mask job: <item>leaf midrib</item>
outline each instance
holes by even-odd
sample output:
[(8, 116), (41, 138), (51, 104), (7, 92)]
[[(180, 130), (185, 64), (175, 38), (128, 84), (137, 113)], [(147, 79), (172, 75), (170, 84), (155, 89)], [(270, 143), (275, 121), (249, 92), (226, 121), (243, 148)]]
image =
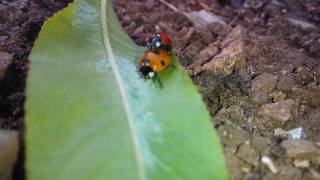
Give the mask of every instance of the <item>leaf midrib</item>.
[(136, 161), (136, 163), (138, 175), (139, 180), (146, 180), (144, 164), (141, 151), (139, 144), (138, 136), (134, 126), (133, 114), (129, 104), (129, 99), (125, 90), (125, 89), (116, 61), (113, 51), (111, 47), (108, 31), (107, 14), (109, 9), (107, 8), (108, 2), (108, 0), (101, 0), (101, 21), (102, 29), (103, 41), (106, 52), (108, 54), (108, 58), (111, 63), (112, 67), (120, 93), (123, 104), (127, 119), (129, 131), (131, 135), (130, 136), (133, 146), (134, 157)]

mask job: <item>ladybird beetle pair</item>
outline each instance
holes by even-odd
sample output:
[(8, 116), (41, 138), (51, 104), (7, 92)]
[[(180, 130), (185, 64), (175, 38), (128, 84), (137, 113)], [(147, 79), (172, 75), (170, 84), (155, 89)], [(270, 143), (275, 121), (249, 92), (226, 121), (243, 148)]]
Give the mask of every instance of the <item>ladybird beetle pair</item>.
[(172, 46), (170, 37), (167, 34), (163, 33), (159, 33), (151, 36), (147, 38), (147, 44), (148, 50), (144, 52), (144, 53), (140, 60), (139, 66), (139, 70), (142, 75), (145, 79), (152, 78), (153, 80), (157, 80), (161, 88), (162, 88), (162, 84), (157, 74), (158, 73), (166, 69), (167, 67), (172, 66), (172, 59), (171, 52)]

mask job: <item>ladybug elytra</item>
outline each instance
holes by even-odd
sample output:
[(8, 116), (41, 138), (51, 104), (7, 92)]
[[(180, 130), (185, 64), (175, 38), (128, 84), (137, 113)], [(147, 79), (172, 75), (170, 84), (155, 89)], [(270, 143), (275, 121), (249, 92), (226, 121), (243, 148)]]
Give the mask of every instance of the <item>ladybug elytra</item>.
[(147, 79), (150, 78), (158, 80), (159, 83), (162, 88), (162, 86), (161, 82), (159, 79), (157, 75), (157, 73), (158, 73), (166, 69), (167, 67), (172, 65), (172, 58), (165, 50), (161, 49), (160, 48), (158, 53), (156, 53), (154, 52), (149, 50), (145, 51), (141, 59), (140, 60), (139, 66), (139, 70), (143, 76), (143, 77)]

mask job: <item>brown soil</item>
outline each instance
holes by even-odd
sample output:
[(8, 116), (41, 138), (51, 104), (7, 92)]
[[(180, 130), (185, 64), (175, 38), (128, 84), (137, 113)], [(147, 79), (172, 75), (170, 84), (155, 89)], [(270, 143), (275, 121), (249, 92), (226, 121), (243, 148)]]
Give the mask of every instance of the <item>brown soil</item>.
[[(234, 69), (231, 75), (217, 74), (210, 70), (203, 70), (202, 65), (210, 61), (214, 57), (197, 57), (198, 52), (210, 46), (215, 46), (219, 54), (226, 46), (222, 43), (231, 31), (216, 24), (210, 24), (202, 29), (196, 29), (183, 14), (174, 12), (156, 0), (142, 0), (136, 1), (116, 0), (115, 6), (116, 12), (124, 28), (137, 44), (145, 45), (145, 35), (159, 31), (167, 32), (172, 38), (174, 42), (174, 51), (179, 57), (183, 65), (201, 92), (211, 114), (214, 126), (217, 130), (224, 148), (231, 179), (320, 179), (320, 158), (304, 158), (309, 163), (305, 168), (294, 164), (295, 157), (288, 158), (285, 152), (291, 149), (280, 144), (289, 137), (275, 134), (274, 129), (279, 128), (285, 131), (302, 126), (304, 133), (303, 139), (314, 142), (320, 141), (319, 125), (320, 121), (320, 30), (320, 1), (288, 0), (247, 0), (243, 5), (240, 0), (228, 1), (222, 1), (224, 6), (212, 0), (182, 0), (168, 1), (182, 11), (189, 12), (200, 10), (206, 10), (222, 17), (224, 21), (232, 27), (242, 25), (247, 32), (244, 37), (246, 44), (246, 63), (245, 67)], [(4, 77), (0, 80), (0, 127), (4, 129), (15, 129), (23, 133), (24, 125), (23, 105), (25, 97), (24, 91), (28, 64), (28, 56), (42, 24), (44, 20), (51, 16), (56, 11), (66, 6), (69, 0), (1, 0), (0, 5), (0, 53), (5, 53), (10, 62)], [(292, 117), (283, 124), (273, 119), (261, 117), (258, 113), (263, 105), (275, 102), (291, 99), (292, 99), (296, 108), (290, 110)], [(277, 91), (270, 93), (253, 92), (252, 85), (257, 77), (263, 73), (272, 73), (277, 79), (276, 86), (272, 89)], [(279, 173), (272, 173), (260, 160), (262, 156), (269, 156), (278, 169)], [(292, 18), (313, 24), (315, 28), (305, 28), (297, 26), (289, 22), (287, 18)], [(23, 179), (22, 170), (22, 158), (15, 174), (15, 179)], [(280, 91), (285, 97), (271, 95)]]
[[(290, 137), (283, 135), (278, 135), (277, 130), (284, 131), (296, 128), (302, 127), (303, 131), (302, 139), (314, 142), (320, 141), (319, 125), (320, 121), (320, 89), (319, 85), (320, 67), (320, 5), (319, 1), (287, 0), (268, 1), (246, 0), (244, 4), (235, 0), (231, 4), (226, 1), (224, 6), (215, 1), (203, 0), (167, 0), (182, 11), (187, 12), (206, 10), (222, 17), (224, 21), (233, 28), (241, 24), (247, 35), (241, 35), (245, 42), (247, 51), (245, 51), (246, 63), (245, 67), (236, 68), (231, 75), (218, 74), (211, 70), (205, 70), (202, 66), (211, 60), (218, 53), (226, 48), (225, 39), (230, 30), (222, 27), (217, 24), (208, 24), (205, 28), (197, 29), (182, 13), (176, 13), (158, 1), (144, 0), (129, 2), (122, 0), (117, 0), (115, 7), (118, 16), (124, 28), (137, 44), (145, 45), (145, 35), (158, 31), (168, 33), (173, 39), (175, 45), (174, 51), (202, 94), (212, 116), (212, 121), (219, 134), (224, 150), (231, 179), (319, 179), (320, 163), (305, 157), (301, 158), (309, 164), (302, 168), (295, 156), (288, 158), (288, 153), (295, 149), (295, 146), (286, 146), (281, 144)], [(258, 113), (265, 104), (274, 105), (279, 101), (285, 107), (281, 109), (289, 112), (290, 120), (283, 122), (279, 122), (279, 118), (275, 120), (269, 117), (265, 118)], [(262, 93), (261, 91), (255, 92), (254, 83), (262, 73), (270, 73), (276, 80), (274, 85), (265, 84), (267, 90), (271, 88), (272, 92)], [(270, 157), (279, 172), (273, 174), (261, 160), (263, 156)], [(290, 18), (309, 23), (314, 27), (301, 27), (290, 22)], [(211, 57), (198, 57), (199, 52), (210, 47)], [(280, 106), (267, 115), (273, 117)], [(263, 81), (268, 81), (266, 76), (260, 76)], [(304, 145), (298, 140), (292, 140), (302, 146)], [(311, 153), (315, 159), (320, 156)], [(291, 106), (285, 106), (288, 102)], [(307, 150), (313, 147), (306, 147)]]

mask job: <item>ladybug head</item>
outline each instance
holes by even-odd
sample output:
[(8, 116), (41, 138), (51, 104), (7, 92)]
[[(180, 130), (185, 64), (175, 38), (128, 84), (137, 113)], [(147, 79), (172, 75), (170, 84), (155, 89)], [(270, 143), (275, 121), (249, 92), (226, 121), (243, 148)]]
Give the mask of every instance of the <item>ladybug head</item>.
[(145, 58), (139, 69), (140, 73), (142, 74), (144, 78), (153, 78), (155, 74), (155, 73), (151, 67), (149, 65), (149, 61), (146, 59)]

